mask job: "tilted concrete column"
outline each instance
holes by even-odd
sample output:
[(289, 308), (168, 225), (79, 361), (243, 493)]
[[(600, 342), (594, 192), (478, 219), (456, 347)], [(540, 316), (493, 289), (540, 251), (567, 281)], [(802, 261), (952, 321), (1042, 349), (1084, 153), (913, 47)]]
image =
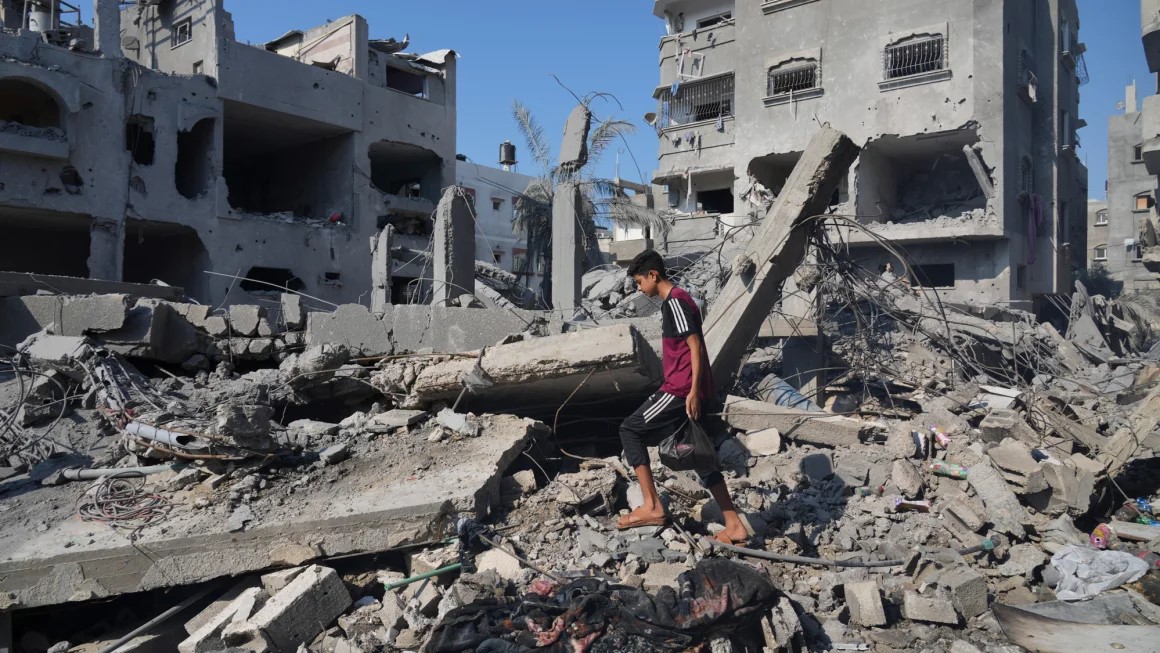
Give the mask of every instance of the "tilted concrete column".
[(432, 297), (432, 305), (448, 305), (449, 300), (465, 294), (474, 294), (475, 238), (474, 207), (470, 206), (468, 197), (462, 188), (452, 185), (444, 193), (437, 207), (434, 236), (434, 267)]
[(756, 234), (748, 244), (739, 265), (713, 304), (705, 322), (705, 340), (716, 386), (724, 391), (731, 388), (745, 352), (760, 330), (761, 324), (781, 296), (783, 284), (804, 260), (810, 231), (815, 224), (807, 219), (825, 213), (832, 194), (858, 155), (860, 149), (848, 137), (826, 125), (813, 137), (789, 178), (781, 194), (767, 213)]
[(383, 227), (375, 236), (371, 237), (372, 261), (371, 274), (372, 278), (371, 312), (380, 317), (386, 313), (392, 301), (391, 294), (392, 290), (391, 285), (393, 267), (391, 251), (393, 238), (393, 226), (388, 224)]
[(116, 281), (122, 280), (122, 274), (124, 250), (124, 226), (123, 222), (93, 218), (90, 227), (90, 246), (87, 264), (89, 272), (89, 278)]
[(121, 58), (123, 54), (121, 46), (120, 12), (118, 0), (94, 0), (95, 27), (97, 47), (106, 58)]
[(579, 209), (583, 204), (584, 199), (578, 183), (570, 182), (558, 185), (555, 190), (552, 208), (552, 266), (551, 281), (552, 305), (554, 309), (564, 312), (563, 318), (572, 318), (572, 312), (578, 307), (581, 296), (581, 279), (583, 272), (583, 234), (579, 219)]

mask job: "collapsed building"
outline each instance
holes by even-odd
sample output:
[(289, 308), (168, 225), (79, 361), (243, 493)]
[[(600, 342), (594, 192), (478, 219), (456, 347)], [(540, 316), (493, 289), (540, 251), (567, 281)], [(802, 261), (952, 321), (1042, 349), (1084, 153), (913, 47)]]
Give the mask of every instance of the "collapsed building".
[[(522, 310), (488, 295), (435, 305), (347, 306), (307, 311), (300, 294), (281, 294), (277, 310), (250, 304), (218, 309), (190, 303), (174, 288), (135, 286), (164, 296), (48, 294), (35, 287), (1, 286), (0, 439), (0, 543), (0, 646), (23, 651), (243, 651), (688, 650), (794, 652), (821, 650), (1073, 651), (1076, 630), (1132, 650), (1150, 650), (1160, 629), (1160, 527), (1155, 522), (1160, 416), (1155, 318), (1132, 304), (1074, 291), (1063, 331), (1003, 304), (959, 304), (861, 267), (833, 245), (831, 225), (817, 220), (861, 152), (850, 139), (826, 126), (817, 132), (759, 225), (749, 227), (740, 256), (707, 296), (705, 331), (712, 374), (728, 396), (717, 458), (753, 537), (743, 548), (713, 544), (722, 511), (690, 474), (654, 467), (672, 518), (665, 526), (616, 531), (615, 516), (641, 501), (619, 456), (615, 428), (659, 381), (661, 329), (654, 316), (562, 320), (556, 312)], [(775, 387), (749, 387), (769, 367), (759, 337), (784, 294), (794, 287), (822, 295), (834, 369), (816, 395), (787, 403)], [(451, 188), (437, 206), (436, 276), (451, 274), (460, 288), (472, 228), (446, 229), (467, 202)], [(586, 301), (627, 289), (603, 281), (583, 289)]]
[[(184, 289), (195, 300), (216, 305), (276, 299), (280, 289), (299, 291), (334, 304), (354, 301), (370, 291), (372, 260), (382, 268), (377, 276), (397, 300), (422, 294), (424, 252), (429, 249), (435, 204), (455, 176), (456, 54), (448, 49), (421, 55), (406, 53), (407, 40), (371, 38), (367, 21), (356, 14), (254, 45), (236, 40), (232, 18), (222, 1), (167, 0), (126, 3), (95, 1), (93, 28), (80, 21), (80, 10), (64, 2), (4, 0), (0, 53), (0, 164), (5, 172), (0, 188), (0, 258), (6, 271), (140, 283), (156, 280)], [(390, 256), (372, 259), (372, 238), (387, 226), (399, 227), (390, 241)], [(54, 242), (54, 256), (43, 256), (41, 242)]]
[[(900, 263), (876, 245), (885, 238), (910, 253), (909, 280), (962, 301), (1012, 301), (1014, 306), (1041, 311), (1050, 296), (1068, 292), (1074, 269), (1085, 266), (1087, 171), (1077, 155), (1079, 85), (1087, 81), (1076, 6), (1072, 0), (1021, 2), (903, 2), (884, 12), (878, 5), (851, 0), (772, 0), (740, 3), (657, 0), (653, 9), (668, 29), (659, 46), (660, 78), (654, 93), (659, 107), (649, 117), (660, 139), (653, 205), (676, 210), (669, 233), (646, 236), (671, 254), (705, 252), (737, 233), (780, 194), (807, 141), (821, 123), (829, 123), (863, 146), (861, 157), (832, 199), (830, 210), (855, 222), (842, 236), (855, 255), (871, 270)], [(650, 244), (641, 230), (618, 228), (617, 253), (623, 261)]]

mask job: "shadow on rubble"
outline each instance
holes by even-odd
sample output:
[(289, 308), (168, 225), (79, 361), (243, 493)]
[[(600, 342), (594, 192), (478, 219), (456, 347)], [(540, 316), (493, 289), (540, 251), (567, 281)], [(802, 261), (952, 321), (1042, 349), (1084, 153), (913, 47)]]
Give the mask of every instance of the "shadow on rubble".
[(750, 491), (756, 490), (761, 498), (760, 515), (768, 524), (767, 537), (785, 537), (796, 545), (802, 555), (815, 555), (820, 538), (832, 524), (843, 517), (847, 501), (847, 484), (835, 471), (832, 459), (828, 453), (813, 453), (801, 458), (795, 473), (787, 473), (792, 467), (783, 467), (781, 483), (766, 488), (756, 483)]

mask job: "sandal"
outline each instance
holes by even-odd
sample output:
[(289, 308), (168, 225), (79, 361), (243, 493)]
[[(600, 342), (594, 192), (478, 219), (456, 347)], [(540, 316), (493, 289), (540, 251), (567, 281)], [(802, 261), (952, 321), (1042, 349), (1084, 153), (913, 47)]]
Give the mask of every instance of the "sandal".
[(621, 531), (645, 527), (659, 527), (667, 525), (668, 519), (667, 515), (658, 518), (654, 517), (645, 518), (636, 516), (632, 512), (619, 518), (615, 525), (616, 529)]
[(756, 532), (751, 525), (746, 515), (742, 513), (738, 513), (739, 518), (746, 532), (746, 537), (742, 539), (736, 539), (730, 538), (722, 539), (724, 531), (719, 532), (713, 539), (718, 542), (735, 546), (746, 544), (751, 539), (756, 537)]

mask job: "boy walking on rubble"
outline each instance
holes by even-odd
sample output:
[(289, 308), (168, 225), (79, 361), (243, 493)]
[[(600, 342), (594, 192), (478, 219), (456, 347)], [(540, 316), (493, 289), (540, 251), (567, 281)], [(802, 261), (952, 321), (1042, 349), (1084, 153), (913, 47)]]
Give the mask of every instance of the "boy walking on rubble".
[[(635, 257), (627, 271), (643, 295), (662, 298), (662, 321), (664, 382), (659, 390), (645, 401), (620, 427), (620, 436), (628, 464), (633, 468), (642, 490), (643, 504), (617, 521), (617, 529), (664, 525), (667, 520), (650, 468), (647, 444), (656, 444), (682, 427), (687, 419), (699, 420), (707, 413), (719, 413), (722, 405), (716, 395), (702, 332), (700, 310), (690, 295), (667, 278), (662, 257), (655, 250), (646, 250)], [(752, 534), (736, 510), (721, 473), (715, 470), (710, 472), (698, 472), (702, 485), (708, 489), (723, 511), (725, 527), (717, 536), (718, 540), (731, 544), (744, 541)]]

